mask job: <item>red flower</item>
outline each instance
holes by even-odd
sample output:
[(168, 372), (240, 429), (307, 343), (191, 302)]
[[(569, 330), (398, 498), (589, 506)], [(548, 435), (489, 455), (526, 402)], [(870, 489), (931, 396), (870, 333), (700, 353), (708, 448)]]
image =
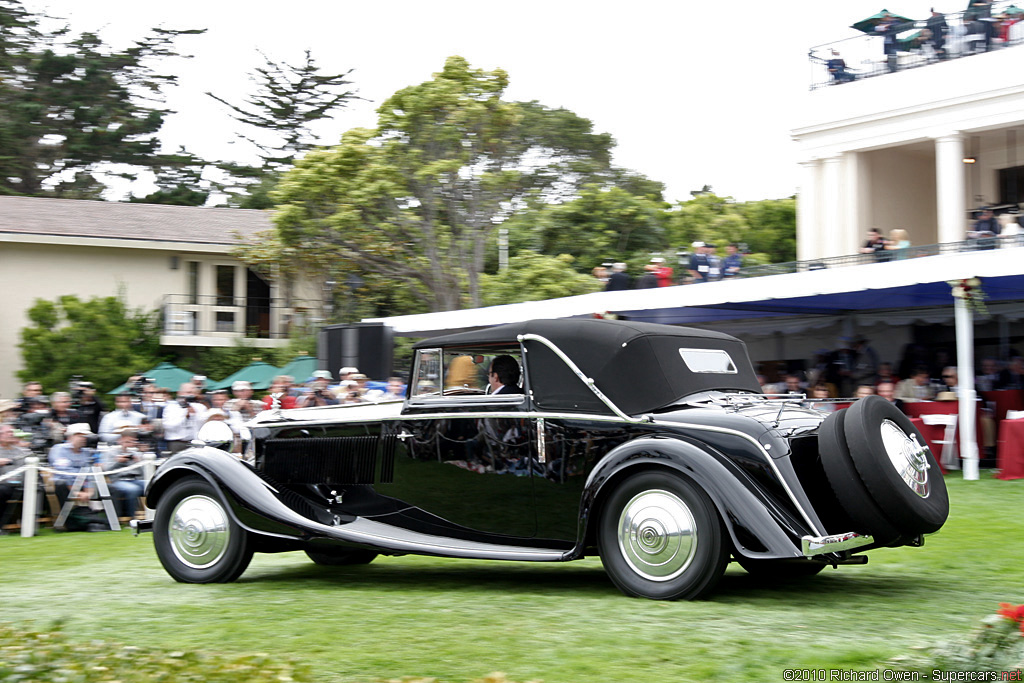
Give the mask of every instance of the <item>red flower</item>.
[(1022, 632), (1024, 634), (1024, 605), (1013, 605), (1012, 603), (1000, 603), (999, 611), (998, 609), (997, 612), (1002, 617), (1021, 624)]

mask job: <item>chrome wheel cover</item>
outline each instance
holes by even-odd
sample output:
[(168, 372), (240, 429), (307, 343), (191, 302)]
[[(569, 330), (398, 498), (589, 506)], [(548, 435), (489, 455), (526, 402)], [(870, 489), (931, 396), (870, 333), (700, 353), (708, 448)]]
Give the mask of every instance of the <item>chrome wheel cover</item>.
[(654, 581), (668, 581), (680, 575), (691, 564), (697, 548), (696, 524), (690, 508), (675, 494), (662, 490), (648, 490), (635, 495), (624, 507), (620, 515), (618, 527), (618, 544), (623, 557), (634, 572), (647, 579)]
[(931, 489), (928, 474), (929, 466), (926, 455), (926, 447), (919, 443), (915, 435), (909, 435), (893, 421), (887, 419), (882, 421), (880, 428), (883, 445), (890, 462), (899, 476), (910, 489), (921, 498), (928, 498)]
[(184, 564), (194, 569), (208, 569), (217, 564), (224, 556), (230, 540), (230, 530), (227, 515), (220, 502), (208, 496), (202, 495), (195, 495), (184, 498), (176, 505), (171, 515), (168, 537), (175, 556)]

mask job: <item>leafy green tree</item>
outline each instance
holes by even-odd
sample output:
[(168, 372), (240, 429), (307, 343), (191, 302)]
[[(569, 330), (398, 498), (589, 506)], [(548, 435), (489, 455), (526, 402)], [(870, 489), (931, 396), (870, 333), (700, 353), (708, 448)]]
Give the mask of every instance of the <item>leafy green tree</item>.
[(596, 278), (576, 272), (573, 266), (574, 257), (567, 254), (552, 257), (529, 251), (523, 251), (510, 258), (508, 269), (494, 275), (486, 274), (481, 275), (482, 303), (487, 306), (528, 301), (535, 301), (584, 294), (601, 290), (604, 285)]
[(376, 130), (355, 129), (345, 134), (339, 146), (309, 153), (284, 177), (275, 196), (279, 204), (276, 222), (282, 246), (302, 255), (325, 255), (344, 271), (378, 275), (403, 288), (433, 311), (481, 304), (480, 276), (485, 270), (487, 245), (492, 244), (498, 227), (515, 209), (533, 195), (572, 196), (581, 185), (607, 171), (612, 139), (592, 132), (591, 122), (563, 109), (548, 109), (539, 104), (507, 102), (501, 99), (509, 79), (504, 71), (475, 70), (461, 57), (451, 57), (433, 80), (398, 91), (378, 108), (379, 122)]
[(159, 339), (160, 335), (159, 312), (129, 308), (122, 296), (97, 297), (84, 301), (73, 295), (65, 295), (54, 301), (37, 299), (27, 313), (31, 324), (21, 330), (20, 347), (24, 366), (17, 374), (22, 381), (39, 380), (47, 391), (64, 389), (72, 375), (80, 374), (94, 383), (100, 392), (106, 392), (123, 382), (130, 375), (156, 365), (160, 360)]
[(297, 158), (315, 146), (316, 138), (311, 127), (358, 98), (355, 91), (348, 88), (352, 83), (348, 78), (352, 70), (339, 74), (323, 74), (310, 51), (306, 49), (304, 62), (296, 64), (275, 61), (263, 54), (265, 64), (257, 69), (250, 79), (256, 83), (256, 91), (240, 105), (233, 104), (211, 92), (206, 94), (230, 109), (235, 120), (253, 130), (253, 134), (238, 133), (239, 137), (257, 148), (261, 163), (256, 166), (223, 161), (218, 165), (231, 179), (220, 186), (233, 197), (232, 202), (244, 208), (265, 209), (273, 205), (270, 195), (282, 172), (291, 166)]
[(665, 220), (660, 202), (646, 197), (637, 196), (622, 188), (588, 185), (580, 193), (578, 198), (559, 204), (543, 204), (521, 212), (508, 221), (510, 244), (515, 246), (515, 253), (525, 248), (550, 256), (565, 254), (573, 256), (576, 269), (585, 273), (605, 261), (647, 261), (653, 253), (660, 253), (669, 246), (664, 226)]
[(769, 263), (780, 263), (796, 260), (796, 197), (748, 202), (739, 207), (749, 227), (744, 239), (752, 251), (765, 254)]
[[(162, 89), (175, 83), (177, 77), (155, 71), (153, 62), (178, 56), (173, 44), (181, 35), (202, 34), (202, 30), (173, 30), (156, 28), (125, 50), (114, 50), (91, 32), (72, 37), (65, 28), (47, 35), (39, 30), (37, 20), (16, 0), (3, 0), (0, 7), (0, 43), (4, 48), (0, 63), (0, 193), (95, 198), (106, 188), (103, 179), (109, 164), (122, 164), (132, 168), (162, 169), (200, 163), (189, 154), (162, 155), (157, 135), (169, 110), (163, 106)], [(127, 178), (133, 173), (118, 173)]]

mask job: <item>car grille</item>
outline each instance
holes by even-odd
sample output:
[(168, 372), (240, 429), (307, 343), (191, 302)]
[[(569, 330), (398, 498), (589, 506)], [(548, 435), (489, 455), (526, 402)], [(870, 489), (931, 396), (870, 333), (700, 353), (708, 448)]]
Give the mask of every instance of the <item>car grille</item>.
[(381, 462), (379, 483), (387, 483), (393, 480), (395, 437), (390, 435), (383, 438), (371, 436), (319, 437), (266, 440), (262, 468), (267, 475), (285, 484), (333, 484), (354, 485), (374, 483), (379, 458)]

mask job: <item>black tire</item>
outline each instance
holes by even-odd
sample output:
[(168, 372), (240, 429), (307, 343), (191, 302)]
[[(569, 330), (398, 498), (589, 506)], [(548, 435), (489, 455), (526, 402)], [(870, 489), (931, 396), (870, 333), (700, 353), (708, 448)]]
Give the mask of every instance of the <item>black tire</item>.
[(705, 492), (689, 480), (675, 474), (648, 471), (632, 475), (616, 486), (602, 508), (597, 535), (600, 554), (605, 569), (614, 584), (626, 595), (662, 600), (695, 599), (706, 594), (714, 587), (725, 571), (730, 551), (723, 526), (713, 503)]
[(755, 559), (737, 556), (737, 561), (743, 569), (753, 576), (766, 581), (784, 581), (793, 580), (815, 576), (827, 566), (826, 562), (804, 559), (777, 559), (771, 560)]
[(851, 457), (861, 478), (876, 501), (882, 505), (887, 515), (906, 536), (938, 531), (948, 517), (949, 507), (948, 493), (940, 469), (924, 439), (905, 415), (889, 402), (879, 396), (867, 396), (851, 406), (845, 419), (844, 430)]
[(850, 453), (844, 427), (848, 410), (840, 410), (830, 414), (819, 428), (818, 437), (821, 460), (828, 481), (840, 504), (857, 527), (851, 530), (872, 535), (877, 543), (886, 545), (899, 539), (900, 531), (877, 502), (862, 480)]
[(154, 543), (158, 557), (167, 572), (177, 581), (187, 583), (226, 583), (236, 580), (245, 570), (253, 557), (253, 550), (248, 533), (234, 521), (215, 488), (204, 479), (190, 475), (172, 484), (160, 498), (154, 521)]
[(353, 548), (340, 548), (333, 548), (305, 549), (305, 553), (315, 564), (326, 566), (345, 566), (370, 564), (379, 554), (369, 550)]

